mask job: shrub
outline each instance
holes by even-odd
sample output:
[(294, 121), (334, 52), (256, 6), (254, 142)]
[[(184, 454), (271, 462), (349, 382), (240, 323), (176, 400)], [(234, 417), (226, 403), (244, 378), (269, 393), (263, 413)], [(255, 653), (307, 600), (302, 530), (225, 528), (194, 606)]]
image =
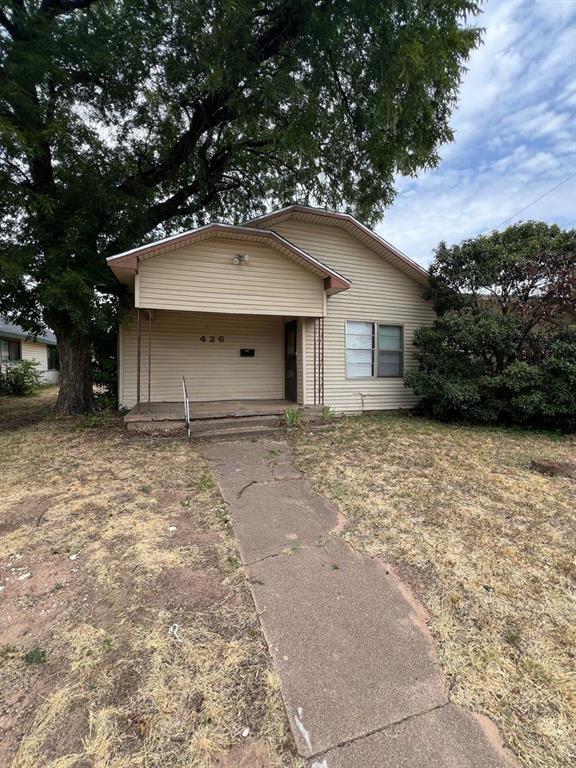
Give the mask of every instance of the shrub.
[(16, 395), (18, 396), (31, 394), (41, 386), (42, 380), (40, 372), (38, 370), (38, 363), (34, 361), (22, 360), (8, 363), (0, 370), (0, 390), (3, 394)]
[(420, 329), (415, 335), (415, 344), (418, 349), (419, 370), (406, 373), (405, 382), (421, 397), (420, 410), (436, 418), (469, 422), (515, 424), (576, 431), (576, 326), (572, 325), (576, 312), (576, 230), (562, 231), (556, 226), (538, 222), (525, 222), (448, 247), (443, 242), (437, 248), (427, 295), (439, 315), (431, 327)]

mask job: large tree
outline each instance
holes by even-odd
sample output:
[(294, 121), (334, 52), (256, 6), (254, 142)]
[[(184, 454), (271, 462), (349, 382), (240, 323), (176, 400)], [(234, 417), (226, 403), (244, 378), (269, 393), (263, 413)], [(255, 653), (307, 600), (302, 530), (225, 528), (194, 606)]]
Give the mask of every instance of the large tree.
[(92, 406), (91, 340), (117, 318), (123, 295), (105, 265), (105, 257), (177, 228), (195, 226), (213, 218), (235, 221), (273, 205), (296, 201), (346, 208), (372, 222), (393, 199), (395, 174), (411, 175), (438, 162), (438, 148), (453, 137), (448, 123), (466, 58), (480, 37), (469, 21), (479, 10), (476, 0), (97, 0), (9, 0), (0, 4), (0, 309), (33, 333), (47, 323), (58, 336), (61, 366), (60, 409), (66, 413), (82, 412)]

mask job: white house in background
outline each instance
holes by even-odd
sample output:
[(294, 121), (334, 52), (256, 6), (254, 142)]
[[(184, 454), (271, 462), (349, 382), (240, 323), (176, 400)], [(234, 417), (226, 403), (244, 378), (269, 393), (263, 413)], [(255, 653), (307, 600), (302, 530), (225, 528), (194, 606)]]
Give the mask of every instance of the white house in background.
[(20, 327), (8, 322), (0, 316), (0, 367), (15, 361), (26, 360), (38, 362), (38, 369), (45, 383), (56, 384), (59, 378), (58, 367), (57, 342), (56, 337), (51, 332), (33, 339)]
[(410, 408), (416, 404), (416, 395), (403, 384), (403, 371), (416, 365), (413, 335), (419, 327), (433, 323), (434, 309), (423, 297), (428, 280), (427, 272), (350, 215), (295, 205), (235, 226), (215, 223), (119, 254), (107, 261), (115, 276), (134, 293), (133, 316), (119, 330), (119, 404), (137, 410), (166, 412), (165, 403), (182, 401), (182, 377), (186, 380), (190, 404), (233, 401), (296, 403), (302, 406), (329, 406), (338, 413), (385, 409)]

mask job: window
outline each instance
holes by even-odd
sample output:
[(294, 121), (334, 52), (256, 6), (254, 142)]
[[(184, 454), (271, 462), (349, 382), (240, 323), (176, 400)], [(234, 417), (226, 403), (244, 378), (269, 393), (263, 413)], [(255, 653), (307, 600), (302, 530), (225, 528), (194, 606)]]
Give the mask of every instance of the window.
[(403, 375), (403, 330), (401, 326), (378, 325), (378, 355), (377, 368), (379, 377), (399, 377)]
[(5, 339), (0, 339), (0, 363), (19, 360), (21, 359), (21, 345), (20, 341), (13, 341)]
[(346, 370), (348, 378), (393, 377), (401, 377), (403, 373), (403, 327), (368, 322), (348, 321), (346, 325)]
[(374, 324), (365, 322), (356, 322), (348, 321), (347, 326), (346, 356), (347, 374), (348, 378), (359, 378), (372, 377), (374, 369)]
[(59, 366), (58, 351), (56, 345), (47, 345), (48, 365), (48, 370), (59, 370)]

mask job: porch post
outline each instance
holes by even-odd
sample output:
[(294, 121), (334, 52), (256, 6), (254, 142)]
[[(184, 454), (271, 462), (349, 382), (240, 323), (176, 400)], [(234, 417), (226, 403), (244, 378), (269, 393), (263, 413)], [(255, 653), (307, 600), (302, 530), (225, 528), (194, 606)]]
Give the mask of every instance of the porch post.
[(313, 355), (314, 377), (314, 405), (317, 405), (318, 381), (317, 383), (318, 375), (318, 356), (317, 333), (317, 318), (313, 318), (313, 348), (314, 350)]
[(151, 341), (152, 319), (152, 312), (149, 308), (148, 313), (148, 320), (149, 318), (148, 327), (148, 405), (150, 405), (151, 395)]
[(141, 360), (141, 310), (139, 307), (137, 310), (137, 378), (137, 405), (141, 404), (140, 403), (140, 396)]
[(324, 406), (324, 317), (321, 317), (319, 321), (319, 345), (320, 367), (319, 376), (320, 380), (319, 395), (319, 404)]

